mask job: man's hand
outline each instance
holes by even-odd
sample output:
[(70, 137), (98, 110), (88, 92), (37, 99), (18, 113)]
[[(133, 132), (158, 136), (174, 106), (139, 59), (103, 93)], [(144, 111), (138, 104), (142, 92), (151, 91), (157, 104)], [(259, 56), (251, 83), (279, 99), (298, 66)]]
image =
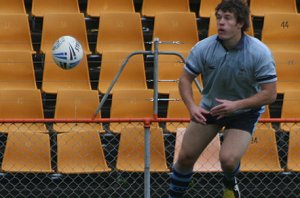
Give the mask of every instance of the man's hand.
[(206, 125), (206, 119), (204, 115), (204, 114), (208, 114), (210, 113), (206, 110), (198, 106), (194, 106), (194, 107), (190, 109), (191, 119), (196, 122), (199, 123), (204, 124), (202, 125)]
[(220, 104), (212, 108), (210, 112), (212, 116), (217, 116), (217, 120), (218, 119), (222, 118), (232, 113), (238, 109), (237, 104), (235, 101), (232, 101), (220, 99), (216, 98), (216, 101)]

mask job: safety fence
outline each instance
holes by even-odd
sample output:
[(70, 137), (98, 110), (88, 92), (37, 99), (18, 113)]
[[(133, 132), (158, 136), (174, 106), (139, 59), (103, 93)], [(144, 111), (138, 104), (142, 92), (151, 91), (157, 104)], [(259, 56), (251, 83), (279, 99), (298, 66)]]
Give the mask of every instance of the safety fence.
[[(0, 138), (1, 160), (0, 193), (2, 197), (167, 197), (170, 169), (177, 156), (188, 119), (176, 119), (164, 118), (150, 119), (129, 119), (62, 120), (52, 119), (30, 120), (0, 120), (1, 134)], [(299, 119), (262, 119), (258, 125), (246, 154), (241, 163), (241, 172), (238, 176), (240, 187), (243, 197), (298, 197), (300, 193), (300, 157), (300, 124)], [(186, 197), (221, 197), (222, 191), (222, 175), (218, 158), (218, 154), (222, 140), (222, 133), (221, 131), (199, 158), (194, 168), (194, 177)]]

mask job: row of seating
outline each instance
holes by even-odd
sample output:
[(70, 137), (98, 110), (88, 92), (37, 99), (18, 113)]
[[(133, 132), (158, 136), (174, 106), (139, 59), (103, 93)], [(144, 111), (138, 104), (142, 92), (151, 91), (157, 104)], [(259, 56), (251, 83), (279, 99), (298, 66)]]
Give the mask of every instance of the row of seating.
[[(54, 0), (50, 1), (38, 0), (32, 0), (31, 15), (37, 17), (42, 17), (48, 13), (79, 13), (80, 11), (78, 0)], [(92, 17), (100, 17), (101, 13), (108, 12), (135, 12), (136, 10), (133, 0), (116, 0), (112, 1), (108, 0), (88, 0), (86, 4), (86, 15)], [(152, 0), (143, 0), (142, 4), (141, 15), (145, 17), (154, 17), (159, 12), (190, 12), (190, 2), (187, 0), (172, 0), (172, 3), (168, 1)], [(278, 12), (293, 13), (297, 13), (297, 9), (296, 0), (274, 0), (271, 2), (256, 0), (250, 0), (251, 15), (261, 17), (268, 13)], [(2, 0), (0, 6), (2, 13), (26, 13), (24, 1), (16, 0), (12, 0), (8, 2)], [(199, 4), (199, 17), (208, 18), (215, 9), (216, 6), (221, 0), (201, 0)]]

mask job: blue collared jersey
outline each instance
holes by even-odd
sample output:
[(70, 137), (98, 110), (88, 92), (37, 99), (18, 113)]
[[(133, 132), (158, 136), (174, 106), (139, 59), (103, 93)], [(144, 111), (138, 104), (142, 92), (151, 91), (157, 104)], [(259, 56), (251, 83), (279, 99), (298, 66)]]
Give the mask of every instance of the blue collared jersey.
[[(195, 45), (191, 51), (187, 59), (184, 67), (187, 72), (195, 76), (201, 75), (202, 79), (203, 87), (201, 106), (208, 110), (217, 105), (216, 98), (230, 100), (232, 101), (247, 98), (259, 92), (261, 84), (275, 82), (277, 79), (274, 60), (270, 51), (262, 42), (255, 38), (244, 34), (242, 38), (234, 49), (228, 50), (224, 48), (220, 39), (215, 35), (202, 40)], [(239, 110), (239, 112), (249, 111), (249, 109)], [(262, 106), (261, 113), (264, 109)]]

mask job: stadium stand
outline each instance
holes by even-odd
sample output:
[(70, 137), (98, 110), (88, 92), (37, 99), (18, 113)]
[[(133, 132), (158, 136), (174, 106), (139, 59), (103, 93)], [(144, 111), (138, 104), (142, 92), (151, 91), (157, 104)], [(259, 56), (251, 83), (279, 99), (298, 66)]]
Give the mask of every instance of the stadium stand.
[(91, 173), (106, 172), (111, 170), (107, 165), (104, 154), (100, 137), (98, 132), (92, 131), (88, 131), (80, 132), (71, 131), (68, 133), (57, 134), (57, 172), (66, 174), (69, 173)]
[(115, 1), (107, 0), (88, 0), (87, 3), (87, 7), (86, 14), (91, 17), (100, 17), (101, 14), (107, 12), (114, 12), (118, 13), (123, 12), (135, 12), (135, 9), (133, 0), (113, 0)]
[(47, 14), (53, 13), (57, 14), (62, 13), (80, 13), (79, 5), (77, 0), (53, 0), (49, 1), (41, 0), (32, 0), (32, 7), (31, 12), (32, 16), (37, 17), (44, 17), (46, 13)]
[(5, 0), (0, 0), (0, 13), (3, 14), (26, 14), (25, 4), (23, 0), (11, 0), (9, 1)]
[[(57, 93), (54, 118), (59, 119), (87, 119), (85, 120), (91, 119), (95, 112), (99, 104), (99, 98), (97, 90), (63, 90), (59, 89)], [(70, 131), (71, 128), (73, 132), (89, 132), (96, 131), (94, 132), (104, 133), (101, 123), (55, 123), (52, 128), (57, 132), (61, 133)], [(96, 118), (101, 118), (101, 114), (97, 114)]]
[[(116, 168), (121, 171), (136, 172), (143, 172), (145, 164), (144, 158), (145, 159), (144, 149), (145, 145), (144, 140), (144, 127), (125, 127), (121, 129), (120, 140)], [(169, 172), (169, 168), (167, 167), (164, 142), (162, 128), (150, 128), (151, 133), (150, 142), (150, 172)]]
[(297, 13), (297, 8), (296, 1), (294, 0), (274, 0), (270, 1), (254, 0), (250, 0), (250, 5), (251, 15), (257, 17), (263, 17), (266, 15), (264, 14), (275, 13)]
[(100, 17), (99, 24), (98, 34), (96, 48), (97, 53), (101, 54), (105, 51), (122, 51), (131, 52), (139, 50), (143, 51), (145, 50), (141, 19), (139, 13), (128, 13), (122, 12), (124, 13), (102, 13)]
[[(0, 53), (0, 89), (37, 89), (35, 75), (34, 64), (33, 62), (32, 53), (28, 51), (4, 51)], [(18, 54), (17, 56), (15, 55)]]
[(190, 12), (189, 1), (187, 0), (174, 0), (170, 1), (166, 0), (162, 1), (163, 0), (143, 0), (141, 14), (145, 17), (155, 17), (158, 13), (167, 12)]
[(201, 18), (208, 18), (212, 15), (210, 14), (215, 12), (215, 7), (218, 6), (216, 5), (222, 1), (220, 0), (201, 0), (200, 3), (199, 13), (198, 13)]
[(27, 132), (19, 132), (16, 131), (8, 133), (7, 144), (5, 148), (3, 160), (1, 169), (5, 172), (13, 172), (20, 173), (24, 172), (29, 173), (49, 173), (53, 172), (51, 166), (50, 145), (50, 141), (49, 134), (44, 134), (26, 131)]
[(30, 51), (33, 55), (35, 52), (33, 48), (31, 37), (30, 27), (29, 25), (28, 16), (24, 14), (1, 14), (0, 17), (0, 36), (1, 40), (0, 45), (0, 51)]
[[(129, 60), (112, 90), (111, 93), (117, 89), (147, 89), (146, 75), (143, 55), (136, 55), (129, 59)], [(102, 55), (101, 65), (98, 86), (98, 90), (102, 93), (106, 93), (116, 74), (126, 58), (129, 52), (121, 52), (105, 51)]]

